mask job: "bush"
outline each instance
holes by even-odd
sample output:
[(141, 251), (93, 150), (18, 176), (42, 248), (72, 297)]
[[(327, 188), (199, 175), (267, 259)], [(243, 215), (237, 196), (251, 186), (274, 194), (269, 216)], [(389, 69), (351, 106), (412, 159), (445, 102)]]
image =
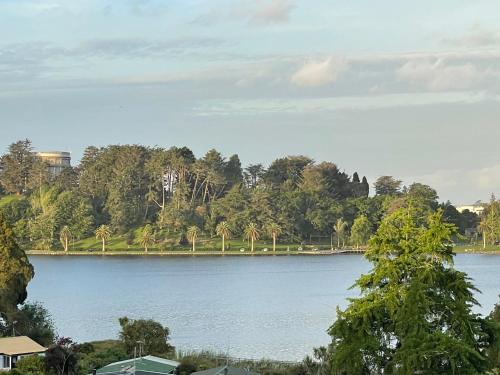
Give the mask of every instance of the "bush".
[(20, 374), (25, 375), (38, 375), (45, 374), (46, 372), (44, 358), (40, 356), (34, 355), (21, 358), (16, 364), (16, 368), (15, 371)]

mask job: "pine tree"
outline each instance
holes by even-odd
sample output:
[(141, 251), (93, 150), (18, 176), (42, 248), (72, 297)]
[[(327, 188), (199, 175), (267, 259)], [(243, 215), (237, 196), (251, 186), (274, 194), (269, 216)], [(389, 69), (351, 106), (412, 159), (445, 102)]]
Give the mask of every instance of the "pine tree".
[(352, 299), (346, 310), (337, 312), (337, 319), (329, 330), (332, 340), (332, 362), (337, 369), (349, 374), (482, 374), (487, 365), (484, 354), (489, 338), (483, 330), (483, 319), (472, 312), (472, 307), (478, 303), (473, 296), (474, 288), (466, 274), (454, 269), (451, 237), (457, 232), (454, 226), (443, 222), (441, 212), (434, 213), (429, 216), (425, 225), (418, 225), (410, 209), (399, 209), (384, 220), (375, 236), (371, 240), (366, 256), (373, 265), (372, 271), (360, 277), (356, 283), (362, 293), (361, 297)]

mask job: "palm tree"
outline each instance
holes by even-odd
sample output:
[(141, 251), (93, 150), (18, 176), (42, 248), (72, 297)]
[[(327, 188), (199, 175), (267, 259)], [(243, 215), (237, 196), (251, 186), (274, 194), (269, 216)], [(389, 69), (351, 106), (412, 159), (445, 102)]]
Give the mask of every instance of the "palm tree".
[(339, 218), (334, 225), (334, 227), (333, 228), (337, 236), (337, 240), (338, 244), (337, 243), (337, 248), (340, 248), (340, 244), (341, 238), (343, 238), (345, 231), (347, 228), (347, 222), (344, 221), (343, 218)]
[(186, 233), (188, 241), (192, 243), (192, 251), (195, 252), (196, 245), (196, 241), (198, 237), (199, 233), (199, 228), (196, 226), (192, 226), (187, 229), (187, 233)]
[(483, 215), (479, 224), (478, 229), (481, 231), (483, 239), (483, 249), (485, 249), (486, 248), (487, 234), (489, 232), (490, 228), (488, 219), (486, 215)]
[(96, 238), (101, 240), (102, 242), (102, 251), (105, 252), (106, 241), (110, 238), (111, 234), (111, 231), (109, 226), (103, 224), (97, 228), (95, 232)]
[(278, 224), (274, 222), (269, 224), (267, 229), (270, 236), (272, 237), (273, 241), (273, 252), (277, 251), (276, 250), (276, 238), (282, 233), (282, 229), (281, 228)]
[(259, 239), (260, 234), (255, 223), (251, 223), (246, 227), (245, 231), (245, 235), (247, 239), (251, 241), (251, 252), (254, 252), (254, 241)]
[(152, 226), (149, 224), (147, 224), (142, 231), (141, 237), (140, 239), (140, 243), (144, 248), (145, 252), (148, 252), (148, 247), (154, 244), (155, 238), (154, 232)]
[(71, 237), (71, 232), (68, 226), (63, 226), (63, 227), (60, 232), (60, 241), (64, 248), (64, 251), (67, 252), (68, 250), (68, 246), (69, 240)]
[(230, 237), (230, 230), (228, 225), (226, 221), (223, 221), (219, 223), (216, 228), (216, 233), (217, 235), (222, 237), (222, 252), (226, 251), (225, 250), (225, 239)]

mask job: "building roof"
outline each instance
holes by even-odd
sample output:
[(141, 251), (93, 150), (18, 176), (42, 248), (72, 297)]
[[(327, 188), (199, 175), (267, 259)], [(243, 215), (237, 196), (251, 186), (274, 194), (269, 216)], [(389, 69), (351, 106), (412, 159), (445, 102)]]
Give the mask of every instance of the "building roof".
[(165, 359), (153, 356), (146, 356), (135, 359), (131, 359), (113, 363), (106, 366), (98, 370), (96, 374), (105, 375), (137, 375), (142, 374), (157, 375), (164, 375), (173, 373), (175, 369), (179, 366), (178, 362)]
[(12, 337), (0, 338), (0, 354), (9, 355), (9, 356), (14, 355), (27, 354), (38, 353), (42, 353), (46, 351), (46, 348), (40, 345), (28, 337), (24, 336), (18, 336), (16, 337)]
[(190, 375), (259, 375), (256, 373), (252, 372), (247, 369), (245, 369), (229, 366), (225, 365), (227, 366), (223, 366), (210, 369), (193, 373), (193, 374)]

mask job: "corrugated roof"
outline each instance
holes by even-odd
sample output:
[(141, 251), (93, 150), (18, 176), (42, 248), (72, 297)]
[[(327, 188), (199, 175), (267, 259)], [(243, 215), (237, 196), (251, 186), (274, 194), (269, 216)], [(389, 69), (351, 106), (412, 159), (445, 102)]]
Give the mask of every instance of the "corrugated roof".
[(0, 354), (9, 355), (15, 355), (37, 353), (42, 353), (46, 351), (46, 348), (40, 345), (28, 337), (24, 336), (18, 336), (16, 337), (12, 337), (0, 338)]
[(153, 356), (146, 356), (135, 359), (131, 359), (113, 363), (106, 366), (98, 370), (96, 374), (107, 375), (132, 374), (140, 374), (144, 372), (152, 374), (166, 375), (172, 373), (179, 364), (178, 362), (165, 359)]
[(209, 369), (202, 371), (196, 372), (190, 375), (257, 375), (259, 374), (249, 371), (251, 370), (228, 366), (222, 366), (215, 368)]

